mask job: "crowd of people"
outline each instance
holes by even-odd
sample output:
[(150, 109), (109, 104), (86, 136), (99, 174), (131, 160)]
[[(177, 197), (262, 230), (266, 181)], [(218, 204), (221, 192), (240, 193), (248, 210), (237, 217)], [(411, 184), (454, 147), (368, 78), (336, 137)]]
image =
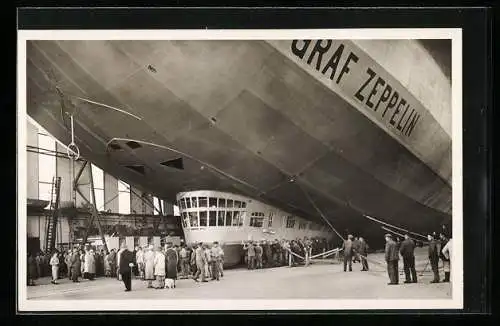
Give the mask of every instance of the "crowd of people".
[[(111, 249), (108, 253), (89, 245), (82, 247), (78, 246), (72, 249), (55, 251), (50, 255), (41, 252), (28, 255), (28, 285), (35, 285), (34, 281), (39, 277), (52, 275), (52, 284), (58, 284), (57, 280), (66, 277), (74, 282), (80, 282), (80, 278), (93, 280), (97, 277), (114, 277), (124, 282), (126, 291), (131, 291), (131, 276), (142, 279), (148, 288), (175, 288), (175, 279), (192, 279), (197, 282), (219, 281), (224, 275), (224, 252), (217, 241), (210, 244), (204, 243), (175, 245), (171, 243), (155, 248), (151, 245), (143, 247), (137, 246), (134, 251), (129, 251), (124, 243), (119, 250)], [(242, 242), (242, 261), (249, 270), (285, 266), (309, 265), (312, 257), (323, 258), (324, 254), (333, 252), (331, 243), (322, 238), (304, 238), (304, 239), (247, 241)], [(404, 240), (397, 238), (393, 240), (392, 234), (386, 234), (385, 258), (390, 285), (399, 284), (399, 272), (398, 265), (400, 254), (403, 260), (405, 279), (404, 283), (417, 283), (414, 251), (417, 244), (408, 234), (404, 234)], [(444, 270), (444, 282), (450, 282), (451, 239), (441, 232), (438, 239), (435, 233), (428, 236), (428, 251), (429, 261), (434, 277), (431, 283), (440, 283), (438, 263), (442, 259)], [(336, 257), (340, 259), (339, 252), (343, 254), (344, 272), (352, 270), (352, 264), (357, 262), (361, 263), (361, 271), (369, 271), (368, 256), (369, 246), (363, 238), (349, 235), (340, 248), (336, 251)]]
[(278, 239), (257, 241), (247, 241), (242, 243), (243, 251), (242, 263), (249, 269), (256, 269), (286, 266), (294, 267), (302, 264), (307, 265), (310, 263), (310, 257), (316, 255), (323, 253), (330, 249), (330, 244), (323, 238), (312, 238), (304, 237), (303, 239), (297, 238), (293, 240)]
[[(403, 257), (403, 266), (405, 277), (404, 283), (417, 283), (417, 275), (415, 267), (415, 257), (414, 253), (415, 247), (415, 241), (406, 233), (403, 241), (394, 241), (391, 234), (385, 234), (386, 245), (385, 250), (385, 259), (387, 263), (387, 269), (390, 282), (387, 284), (392, 285), (399, 285), (399, 256)], [(439, 259), (443, 262), (444, 278), (441, 282), (450, 282), (450, 276), (452, 239), (447, 237), (444, 233), (440, 233), (438, 238), (436, 233), (428, 234), (428, 255), (429, 261), (425, 268), (430, 264), (433, 275), (433, 279), (430, 283), (440, 283), (439, 265)]]
[(115, 277), (119, 280), (124, 282), (126, 291), (131, 291), (131, 278), (134, 276), (146, 282), (148, 288), (175, 288), (175, 279), (180, 278), (191, 278), (196, 281), (208, 282), (209, 279), (219, 281), (223, 274), (224, 252), (217, 242), (210, 244), (199, 243), (189, 246), (182, 244), (178, 246), (169, 242), (162, 246), (155, 248), (151, 245), (143, 247), (136, 247), (134, 251), (129, 251), (124, 243), (119, 250), (112, 249), (108, 252), (98, 251), (93, 246), (87, 245), (82, 248), (78, 246), (69, 251), (55, 250), (50, 257), (41, 252), (34, 256), (29, 252), (28, 259), (28, 266), (27, 281), (29, 286), (35, 285), (34, 281), (40, 277), (48, 276), (52, 273), (52, 284), (58, 284), (57, 280), (66, 277), (75, 282), (80, 282), (81, 278), (93, 280), (97, 277)]
[(80, 277), (85, 279), (92, 280), (105, 275), (107, 269), (109, 253), (106, 253), (102, 250), (98, 251), (88, 245), (87, 247), (81, 249), (78, 247), (66, 250), (55, 250), (50, 254), (39, 252), (34, 255), (31, 253), (28, 254), (28, 271), (27, 275), (28, 281), (28, 285), (34, 285), (34, 281), (40, 277), (52, 276), (51, 283), (56, 284), (58, 280), (66, 277), (74, 282), (79, 282)]

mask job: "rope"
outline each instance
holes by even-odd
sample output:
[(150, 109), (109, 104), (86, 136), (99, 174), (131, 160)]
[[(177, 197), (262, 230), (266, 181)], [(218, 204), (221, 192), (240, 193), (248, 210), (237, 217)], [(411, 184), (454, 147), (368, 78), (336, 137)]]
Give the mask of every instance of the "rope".
[(365, 217), (371, 220), (384, 225), (389, 226), (393, 228), (397, 229), (401, 231), (411, 233), (411, 234), (419, 236), (426, 239), (427, 237), (417, 233), (413, 232), (407, 230), (396, 226), (379, 220), (368, 215), (365, 214), (361, 214)]
[(333, 254), (337, 252), (339, 252), (343, 249), (337, 248), (330, 250), (323, 253), (318, 254), (314, 255), (313, 255), (309, 258), (313, 259), (317, 257), (321, 257), (324, 258)]
[(301, 183), (297, 183), (299, 187), (305, 195), (312, 205), (317, 211), (323, 219), (332, 229), (344, 242), (345, 240), (342, 236), (333, 226), (323, 214), (321, 211), (316, 205), (312, 199), (309, 195), (303, 188), (300, 184)]
[(288, 252), (295, 256), (304, 260), (305, 258), (295, 253), (288, 248), (285, 248)]
[[(400, 236), (403, 237), (404, 237), (404, 235), (400, 233), (394, 231), (382, 226), (381, 228), (384, 230)], [(409, 238), (412, 239), (412, 240), (422, 242), (427, 244), (428, 242), (415, 239), (416, 238)]]

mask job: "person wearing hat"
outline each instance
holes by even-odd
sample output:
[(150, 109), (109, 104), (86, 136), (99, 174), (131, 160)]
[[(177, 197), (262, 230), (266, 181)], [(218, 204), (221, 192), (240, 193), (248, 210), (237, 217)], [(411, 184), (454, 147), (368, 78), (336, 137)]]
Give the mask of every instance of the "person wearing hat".
[(131, 291), (131, 285), (132, 271), (134, 256), (132, 252), (128, 250), (128, 249), (125, 243), (123, 243), (119, 261), (120, 261), (119, 265), (119, 269), (121, 276), (121, 278), (125, 286), (125, 291)]
[(449, 256), (447, 257), (444, 253), (444, 249), (449, 241), (449, 240), (443, 232), (441, 232), (440, 235), (440, 248), (443, 248), (439, 251), (439, 255), (443, 263), (443, 268), (445, 276), (442, 282), (449, 282), (450, 274), (450, 261)]
[(446, 243), (442, 250), (442, 253), (444, 257), (443, 263), (444, 263), (445, 278), (442, 282), (449, 282), (450, 280), (451, 265), (452, 245), (452, 239), (450, 238)]
[(77, 279), (80, 275), (81, 267), (81, 262), (80, 255), (78, 250), (79, 249), (75, 247), (73, 250), (73, 253), (71, 257), (71, 271), (72, 281), (76, 283), (77, 282), (81, 282)]
[(434, 276), (433, 280), (429, 283), (439, 283), (439, 272), (438, 268), (439, 256), (439, 247), (438, 243), (435, 239), (434, 236), (429, 234), (428, 237), (429, 244), (428, 245), (428, 255), (430, 263)]
[(364, 241), (363, 237), (359, 237), (358, 252), (359, 255), (361, 260), (362, 267), (361, 271), (368, 271), (369, 269), (367, 258), (367, 257), (369, 246), (365, 240)]
[(149, 245), (143, 255), (144, 271), (144, 279), (147, 283), (147, 288), (153, 288), (153, 287), (152, 283), (155, 278), (154, 273), (154, 265), (155, 253), (153, 250), (153, 246)]
[(198, 282), (198, 278), (201, 274), (201, 281), (204, 282), (209, 282), (206, 280), (205, 273), (205, 264), (207, 264), (207, 261), (205, 253), (203, 248), (203, 244), (200, 242), (195, 250), (193, 254), (194, 255), (197, 269), (193, 277), (194, 281)]
[(178, 263), (179, 259), (177, 250), (174, 248), (171, 242), (167, 242), (166, 246), (165, 255), (165, 256), (166, 278), (174, 280), (173, 281), (173, 286), (175, 289), (175, 281), (177, 278), (177, 271)]
[(216, 241), (215, 240), (211, 249), (211, 256), (212, 276), (212, 280), (216, 280), (219, 281), (221, 272), (219, 268), (220, 266), (220, 262), (222, 254), (222, 250), (219, 246), (218, 242)]
[(352, 264), (353, 244), (353, 240), (352, 242), (353, 236), (349, 233), (347, 240), (344, 241), (342, 247), (344, 254), (344, 259), (343, 263), (344, 267), (344, 272), (348, 271), (347, 270), (347, 265), (349, 265), (349, 272), (352, 272)]
[(161, 247), (162, 246), (158, 247), (155, 253), (154, 264), (154, 274), (156, 278), (157, 284), (156, 289), (161, 289), (165, 288), (166, 265), (166, 257)]
[(181, 278), (187, 278), (189, 274), (189, 263), (190, 261), (189, 254), (184, 243), (181, 243), (181, 249), (179, 250), (180, 270)]
[(408, 233), (406, 233), (400, 247), (400, 253), (403, 258), (404, 270), (405, 275), (405, 279), (404, 283), (417, 283), (417, 274), (415, 268), (415, 258), (414, 253), (415, 245), (414, 241), (410, 238)]
[(398, 267), (399, 255), (396, 242), (392, 238), (392, 234), (386, 234), (385, 237), (386, 242), (385, 251), (385, 259), (387, 263), (387, 268), (388, 274), (390, 281), (387, 285), (394, 285), (399, 284), (399, 271)]

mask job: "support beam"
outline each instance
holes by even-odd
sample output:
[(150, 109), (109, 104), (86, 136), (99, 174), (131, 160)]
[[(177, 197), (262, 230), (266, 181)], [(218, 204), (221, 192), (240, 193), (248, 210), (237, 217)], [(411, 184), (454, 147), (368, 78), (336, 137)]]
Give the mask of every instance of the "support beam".
[(92, 203), (93, 213), (95, 217), (95, 219), (97, 223), (98, 228), (105, 251), (107, 252), (108, 250), (105, 238), (103, 233), (102, 226), (100, 222), (98, 210), (96, 205), (95, 194), (95, 190), (93, 181), (93, 177), (91, 165), (88, 165), (90, 180), (91, 189)]
[(76, 176), (73, 184), (73, 188), (76, 190), (79, 184), (78, 182), (84, 170), (87, 165), (88, 161), (85, 160), (83, 164), (78, 172)]

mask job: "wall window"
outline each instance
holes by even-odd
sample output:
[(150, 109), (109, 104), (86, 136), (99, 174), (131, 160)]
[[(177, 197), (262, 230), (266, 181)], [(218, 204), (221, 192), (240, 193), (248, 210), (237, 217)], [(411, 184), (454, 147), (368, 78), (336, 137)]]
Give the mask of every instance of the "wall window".
[(273, 212), (271, 212), (269, 213), (268, 222), (268, 228), (271, 228), (273, 224)]
[(199, 226), (198, 217), (198, 212), (196, 211), (194, 212), (189, 212), (189, 216), (190, 224), (191, 227), (197, 227)]
[(119, 194), (118, 198), (119, 204), (119, 213), (122, 214), (130, 214), (131, 200), (130, 192), (130, 188), (128, 184), (120, 180), (118, 180), (118, 190)]
[(241, 212), (239, 211), (233, 211), (232, 226), (241, 226), (241, 222), (240, 224), (241, 218)]
[[(94, 186), (94, 190), (96, 202), (96, 207), (98, 211), (100, 211), (104, 209), (104, 174), (103, 170), (93, 164), (91, 164), (92, 173)], [(92, 199), (91, 196), (90, 199)]]
[(224, 220), (225, 212), (226, 211), (218, 211), (218, 215), (217, 226), (222, 226), (226, 225), (224, 224), (225, 218)]
[(205, 197), (199, 197), (198, 200), (199, 207), (207, 207), (207, 198)]
[(209, 207), (212, 208), (217, 208), (217, 198), (210, 197), (209, 200)]
[(249, 225), (252, 227), (263, 227), (264, 213), (260, 212), (254, 212), (251, 214), (250, 223)]
[(225, 208), (226, 206), (226, 200), (223, 198), (219, 198), (218, 201), (218, 207), (221, 208)]
[(217, 224), (217, 211), (210, 211), (209, 214), (209, 226), (216, 226)]
[(242, 212), (238, 212), (240, 213), (239, 222), (239, 226), (243, 226), (245, 222), (247, 213), (246, 211), (240, 211)]
[(242, 208), (246, 208), (246, 202), (242, 202), (241, 207)]
[(47, 208), (50, 204), (53, 178), (56, 176), (56, 157), (53, 155), (48, 155), (52, 153), (50, 152), (56, 151), (56, 144), (54, 139), (43, 131), (39, 131), (38, 136), (38, 173), (39, 177), (38, 181), (39, 191), (39, 199), (49, 201)]
[(230, 211), (226, 211), (226, 215), (225, 224), (227, 226), (231, 226), (232, 224), (232, 212)]
[(186, 209), (185, 199), (183, 198), (181, 198), (180, 201), (180, 206), (182, 210)]
[(233, 200), (229, 199), (227, 201), (227, 206), (225, 207), (229, 208), (232, 208), (233, 206)]
[(200, 227), (206, 227), (207, 225), (207, 211), (201, 211), (199, 212), (200, 220)]
[(188, 197), (185, 198), (186, 208), (188, 209), (192, 207), (191, 204), (190, 198)]
[(188, 219), (188, 214), (185, 212), (183, 212), (182, 215), (182, 224), (184, 228), (187, 228), (188, 227), (189, 217)]
[(197, 198), (196, 197), (192, 197), (191, 200), (191, 204), (192, 208), (197, 208), (198, 206)]
[(241, 208), (241, 201), (239, 201), (235, 200), (234, 203), (234, 208)]
[(294, 228), (295, 222), (295, 220), (293, 216), (287, 216), (286, 223), (286, 228)]
[(305, 230), (307, 227), (307, 223), (305, 222), (300, 222), (299, 225), (299, 230)]
[(160, 215), (160, 211), (161, 211), (160, 207), (161, 203), (159, 198), (157, 197), (153, 197), (153, 203), (154, 207), (153, 212), (154, 215)]

